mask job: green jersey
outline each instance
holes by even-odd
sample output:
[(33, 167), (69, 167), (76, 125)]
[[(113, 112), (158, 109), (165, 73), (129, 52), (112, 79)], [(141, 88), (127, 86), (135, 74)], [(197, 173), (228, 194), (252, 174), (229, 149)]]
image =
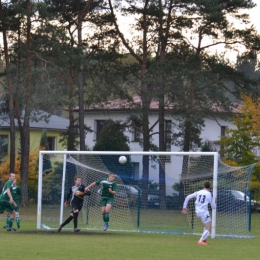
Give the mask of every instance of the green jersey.
[(19, 200), (22, 193), (21, 192), (21, 188), (19, 186), (16, 185), (12, 186), (11, 191), (11, 192), (13, 199), (17, 205), (19, 202)]
[(114, 191), (117, 191), (117, 183), (114, 181), (112, 181), (112, 182), (107, 179), (109, 178), (104, 178), (100, 179), (96, 181), (96, 185), (98, 185), (102, 184), (102, 190), (101, 197), (112, 198), (114, 198), (114, 195), (109, 192), (109, 188), (110, 188)]
[(11, 192), (12, 185), (12, 181), (10, 180), (8, 180), (4, 186), (2, 192), (2, 194), (0, 196), (0, 200), (4, 200), (9, 201), (10, 199), (8, 195), (7, 191), (9, 188)]

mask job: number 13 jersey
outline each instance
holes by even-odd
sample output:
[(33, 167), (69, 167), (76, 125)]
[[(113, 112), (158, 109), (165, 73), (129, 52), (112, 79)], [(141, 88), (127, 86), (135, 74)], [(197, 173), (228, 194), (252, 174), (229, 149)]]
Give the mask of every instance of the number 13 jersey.
[(204, 213), (208, 211), (208, 204), (210, 204), (212, 209), (215, 209), (216, 207), (215, 201), (213, 199), (212, 195), (208, 190), (204, 189), (203, 189), (187, 196), (184, 203), (184, 208), (187, 208), (188, 201), (193, 198), (196, 198), (195, 203), (195, 210), (197, 214), (199, 214)]

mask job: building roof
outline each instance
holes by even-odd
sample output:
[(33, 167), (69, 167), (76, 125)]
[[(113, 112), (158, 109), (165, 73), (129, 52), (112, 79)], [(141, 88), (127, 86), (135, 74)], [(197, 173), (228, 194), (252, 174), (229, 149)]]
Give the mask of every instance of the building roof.
[[(58, 116), (54, 115), (50, 115), (46, 112), (42, 111), (38, 111), (40, 112), (37, 112), (37, 118), (42, 118), (39, 120), (30, 120), (30, 129), (39, 129), (56, 130), (63, 131), (67, 129), (69, 125), (69, 120), (65, 118)], [(9, 116), (6, 114), (1, 114), (0, 117), (0, 128), (9, 128), (10, 126)], [(15, 121), (15, 126), (18, 127), (18, 122), (16, 118)]]
[[(104, 102), (96, 103), (94, 103), (88, 106), (85, 106), (84, 110), (87, 111), (99, 111), (97, 110), (103, 111), (105, 110), (114, 111), (131, 110), (136, 109), (141, 107), (142, 102), (140, 96), (135, 95), (137, 96), (133, 96), (133, 100), (131, 101), (124, 99), (117, 99)], [(150, 103), (150, 110), (158, 110), (159, 104), (159, 102), (155, 100), (151, 100)], [(73, 107), (75, 112), (79, 110), (79, 106)], [(168, 109), (172, 107), (171, 103), (170, 105), (164, 107)]]
[[(133, 96), (133, 100), (131, 101), (124, 99), (117, 99), (109, 101), (98, 103), (94, 103), (88, 106), (85, 106), (84, 110), (85, 112), (98, 111), (118, 111), (133, 110), (141, 107), (142, 102), (140, 96), (135, 95), (137, 96)], [(155, 100), (151, 100), (150, 103), (150, 111), (158, 111), (159, 109), (159, 101)], [(241, 106), (237, 103), (232, 102), (232, 112), (235, 113), (240, 113), (239, 107)], [(218, 107), (217, 105), (213, 105), (212, 110), (219, 113), (223, 112), (223, 109)], [(165, 105), (165, 110), (169, 110), (174, 108), (174, 104), (172, 103), (167, 103), (169, 104)], [(79, 108), (78, 106), (74, 108), (75, 113), (76, 112), (80, 109)]]

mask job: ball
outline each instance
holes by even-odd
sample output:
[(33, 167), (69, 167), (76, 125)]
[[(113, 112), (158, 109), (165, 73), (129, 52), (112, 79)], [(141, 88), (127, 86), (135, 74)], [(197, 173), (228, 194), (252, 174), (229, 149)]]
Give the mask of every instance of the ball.
[(119, 163), (123, 164), (126, 163), (127, 159), (125, 156), (120, 156), (119, 159)]

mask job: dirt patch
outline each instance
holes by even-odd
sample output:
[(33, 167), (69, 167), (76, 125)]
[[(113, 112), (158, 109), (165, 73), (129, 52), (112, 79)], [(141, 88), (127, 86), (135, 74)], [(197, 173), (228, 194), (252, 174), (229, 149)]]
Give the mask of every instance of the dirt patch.
[(61, 231), (60, 233), (56, 231), (51, 231), (37, 230), (33, 231), (19, 230), (18, 233), (25, 234), (35, 234), (52, 235), (64, 235), (83, 236), (81, 235), (85, 236), (100, 235), (100, 236), (109, 235), (109, 236), (113, 235), (117, 235), (117, 232), (100, 232), (86, 231), (86, 230), (76, 233), (72, 231)]

